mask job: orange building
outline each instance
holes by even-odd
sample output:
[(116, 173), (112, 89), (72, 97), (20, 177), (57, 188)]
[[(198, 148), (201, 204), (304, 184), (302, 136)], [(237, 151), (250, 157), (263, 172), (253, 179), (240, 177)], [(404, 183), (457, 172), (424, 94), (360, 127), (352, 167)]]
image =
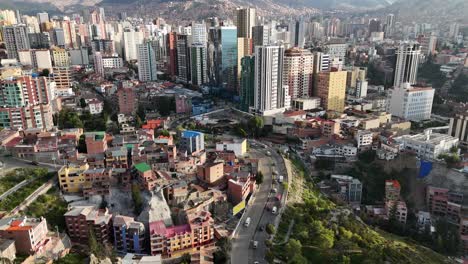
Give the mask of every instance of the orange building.
[(45, 218), (29, 218), (25, 217), (23, 218), (5, 218), (0, 220), (0, 238), (7, 239), (15, 241), (15, 246), (18, 253), (30, 255), (37, 251), (48, 242), (47, 237), (48, 230), (46, 220)]
[(218, 182), (223, 178), (224, 174), (224, 163), (222, 162), (216, 162), (212, 163), (206, 163), (203, 165), (198, 165), (197, 168), (197, 178), (202, 181), (206, 183), (211, 184)]

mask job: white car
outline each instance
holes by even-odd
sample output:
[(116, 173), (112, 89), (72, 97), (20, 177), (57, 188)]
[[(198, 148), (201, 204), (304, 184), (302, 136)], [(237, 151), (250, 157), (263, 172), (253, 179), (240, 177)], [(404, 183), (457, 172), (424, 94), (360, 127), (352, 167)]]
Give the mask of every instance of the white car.
[(253, 248), (256, 249), (258, 248), (258, 241), (254, 241), (253, 244)]

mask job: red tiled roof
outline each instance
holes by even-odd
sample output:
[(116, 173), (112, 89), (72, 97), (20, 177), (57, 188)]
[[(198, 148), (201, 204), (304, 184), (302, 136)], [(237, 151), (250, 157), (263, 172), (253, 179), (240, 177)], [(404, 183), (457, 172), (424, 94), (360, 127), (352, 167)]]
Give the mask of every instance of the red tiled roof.
[(21, 142), (22, 138), (20, 137), (16, 137), (14, 138), (7, 143), (6, 142), (5, 147), (13, 147), (17, 145), (17, 144)]
[(32, 229), (32, 227), (30, 226), (13, 226), (15, 227), (10, 227), (6, 230), (9, 231), (26, 231)]
[(386, 180), (386, 182), (391, 182), (392, 183), (394, 188), (400, 188), (400, 182), (399, 184), (398, 180)]

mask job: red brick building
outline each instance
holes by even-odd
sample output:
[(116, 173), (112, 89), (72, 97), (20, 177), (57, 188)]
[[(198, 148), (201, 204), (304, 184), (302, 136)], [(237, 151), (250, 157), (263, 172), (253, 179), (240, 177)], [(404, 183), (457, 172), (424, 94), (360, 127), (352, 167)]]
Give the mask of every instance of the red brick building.
[(99, 132), (89, 132), (85, 133), (85, 141), (87, 149), (87, 152), (89, 155), (102, 154), (107, 150), (107, 136), (105, 132), (101, 131)]
[(90, 230), (93, 230), (97, 240), (102, 243), (110, 240), (110, 236), (112, 228), (111, 219), (112, 221), (112, 216), (107, 209), (102, 210), (98, 209), (93, 206), (78, 206), (72, 208), (64, 215), (68, 232), (69, 235), (72, 241), (80, 243), (87, 243), (90, 232)]
[(119, 107), (119, 113), (127, 114), (131, 115), (132, 114), (136, 111), (136, 97), (135, 93), (134, 88), (128, 88), (120, 87), (117, 92)]

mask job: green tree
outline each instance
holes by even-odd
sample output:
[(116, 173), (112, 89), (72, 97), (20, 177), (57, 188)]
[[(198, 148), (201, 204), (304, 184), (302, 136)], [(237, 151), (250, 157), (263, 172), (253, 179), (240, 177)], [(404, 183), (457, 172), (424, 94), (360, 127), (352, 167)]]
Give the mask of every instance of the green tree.
[(181, 258), (181, 262), (179, 263), (184, 264), (190, 264), (191, 262), (191, 257), (189, 253), (184, 253), (186, 254), (183, 254)]
[(134, 205), (134, 212), (137, 216), (138, 215), (142, 212), (143, 208), (143, 201), (139, 185), (136, 183), (134, 183), (133, 182), (131, 192), (132, 190), (132, 197)]
[(77, 149), (79, 153), (87, 153), (87, 148), (85, 140), (85, 135), (81, 135), (79, 139)]
[(263, 173), (260, 171), (259, 171), (256, 176), (256, 183), (259, 185), (263, 183), (264, 177)]
[(334, 234), (332, 230), (326, 228), (322, 230), (316, 238), (315, 243), (316, 241), (317, 246), (321, 248), (322, 249), (329, 249), (333, 247), (334, 243)]
[(298, 255), (300, 256), (302, 253), (302, 246), (301, 242), (295, 239), (290, 239), (286, 245), (285, 248), (285, 255), (289, 261), (290, 260), (291, 260)]
[(229, 263), (230, 258), (230, 254), (232, 247), (231, 241), (226, 237), (222, 238), (216, 242), (216, 245), (218, 249), (213, 255), (214, 259), (214, 263)]
[(48, 69), (43, 69), (41, 73), (40, 72), (40, 76), (42, 76), (49, 77), (50, 73), (50, 70)]
[(103, 253), (103, 249), (101, 244), (97, 242), (96, 236), (94, 232), (93, 228), (89, 228), (88, 233), (88, 244), (90, 252), (90, 253), (95, 255), (96, 257), (101, 258)]
[(364, 151), (358, 154), (358, 159), (363, 162), (365, 163), (369, 163), (373, 162), (376, 158), (376, 151), (372, 150), (366, 150), (368, 151)]
[(136, 117), (135, 125), (137, 128), (141, 128), (141, 127), (143, 124), (142, 118), (138, 115)]
[(266, 226), (266, 232), (271, 235), (275, 234), (276, 230), (274, 226), (275, 225), (269, 224)]
[[(245, 127), (247, 128), (249, 132), (248, 134), (250, 134), (255, 137), (258, 137), (261, 133), (264, 126), (263, 118), (259, 117), (260, 116), (256, 116), (249, 119)], [(243, 126), (245, 125), (240, 124)]]
[(80, 104), (81, 108), (85, 108), (87, 106), (86, 101), (84, 98), (80, 98)]

